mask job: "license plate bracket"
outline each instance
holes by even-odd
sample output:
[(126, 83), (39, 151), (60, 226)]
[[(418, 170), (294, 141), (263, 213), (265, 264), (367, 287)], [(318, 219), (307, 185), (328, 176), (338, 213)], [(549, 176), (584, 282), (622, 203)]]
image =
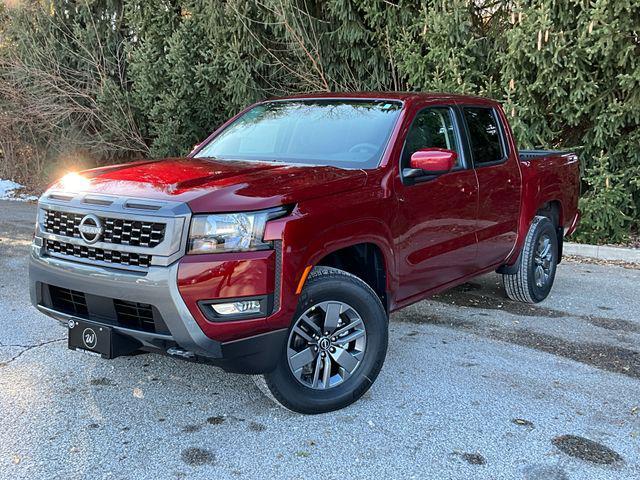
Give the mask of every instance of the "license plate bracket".
[(74, 350), (81, 350), (101, 355), (104, 358), (109, 359), (114, 358), (113, 351), (113, 329), (106, 326), (82, 320), (75, 320), (73, 319), (68, 321), (68, 348)]

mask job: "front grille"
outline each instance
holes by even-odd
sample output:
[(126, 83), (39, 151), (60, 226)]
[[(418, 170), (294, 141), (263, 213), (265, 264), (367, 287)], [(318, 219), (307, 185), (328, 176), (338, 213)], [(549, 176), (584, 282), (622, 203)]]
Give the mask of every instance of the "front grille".
[(49, 290), (53, 306), (57, 309), (66, 313), (78, 315), (87, 315), (88, 311), (85, 295), (84, 293), (64, 288), (49, 285)]
[[(164, 240), (166, 224), (162, 223), (104, 217), (99, 217), (104, 229), (101, 239), (102, 242), (152, 248), (158, 245)], [(78, 228), (84, 214), (51, 210), (45, 210), (44, 230), (50, 233), (63, 236), (81, 238)]]
[(82, 215), (64, 212), (45, 210), (45, 219), (44, 228), (47, 232), (59, 235), (80, 238), (78, 227), (80, 222), (83, 217)]
[(102, 241), (110, 243), (131, 245), (131, 246), (154, 247), (161, 243), (164, 238), (165, 224), (110, 218), (104, 218), (104, 231)]
[(114, 299), (114, 305), (118, 322), (124, 326), (131, 328), (154, 332), (155, 332), (155, 326), (152, 306), (147, 304), (139, 303), (116, 299)]
[(46, 240), (46, 246), (48, 251), (80, 258), (110, 263), (130, 266), (149, 267), (151, 263), (152, 256), (150, 255), (101, 249), (82, 245), (78, 245), (52, 240)]

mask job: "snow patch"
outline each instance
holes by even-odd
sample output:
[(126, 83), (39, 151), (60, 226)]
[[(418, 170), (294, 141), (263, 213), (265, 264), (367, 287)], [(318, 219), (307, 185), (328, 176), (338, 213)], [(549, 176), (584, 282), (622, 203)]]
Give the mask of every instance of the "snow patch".
[(32, 195), (22, 194), (18, 194), (17, 191), (25, 187), (17, 183), (10, 180), (6, 180), (0, 179), (0, 200), (27, 201), (35, 201), (38, 197)]

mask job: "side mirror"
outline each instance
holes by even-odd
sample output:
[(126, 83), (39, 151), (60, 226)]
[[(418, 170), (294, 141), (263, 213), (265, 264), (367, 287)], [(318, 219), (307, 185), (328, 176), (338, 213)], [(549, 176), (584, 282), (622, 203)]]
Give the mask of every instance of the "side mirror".
[(456, 163), (457, 159), (457, 153), (451, 150), (436, 148), (420, 149), (413, 153), (410, 159), (410, 169), (422, 171), (422, 175), (438, 175), (446, 173), (452, 170)]

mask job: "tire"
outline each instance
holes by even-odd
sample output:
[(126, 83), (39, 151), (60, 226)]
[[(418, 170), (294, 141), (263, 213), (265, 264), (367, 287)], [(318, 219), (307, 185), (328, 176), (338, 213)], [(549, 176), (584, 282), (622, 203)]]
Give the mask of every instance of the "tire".
[(299, 299), (298, 305), (277, 368), (263, 377), (264, 383), (275, 400), (287, 409), (304, 414), (317, 414), (341, 409), (358, 400), (371, 386), (377, 377), (385, 360), (388, 342), (388, 317), (378, 296), (365, 282), (346, 272), (331, 267), (316, 267), (311, 271)]
[(537, 303), (543, 301), (549, 294), (554, 282), (558, 258), (558, 241), (554, 224), (548, 217), (536, 216), (533, 220), (526, 237), (518, 262), (518, 269), (515, 274), (502, 274), (502, 280), (507, 296), (513, 300), (526, 303)]

